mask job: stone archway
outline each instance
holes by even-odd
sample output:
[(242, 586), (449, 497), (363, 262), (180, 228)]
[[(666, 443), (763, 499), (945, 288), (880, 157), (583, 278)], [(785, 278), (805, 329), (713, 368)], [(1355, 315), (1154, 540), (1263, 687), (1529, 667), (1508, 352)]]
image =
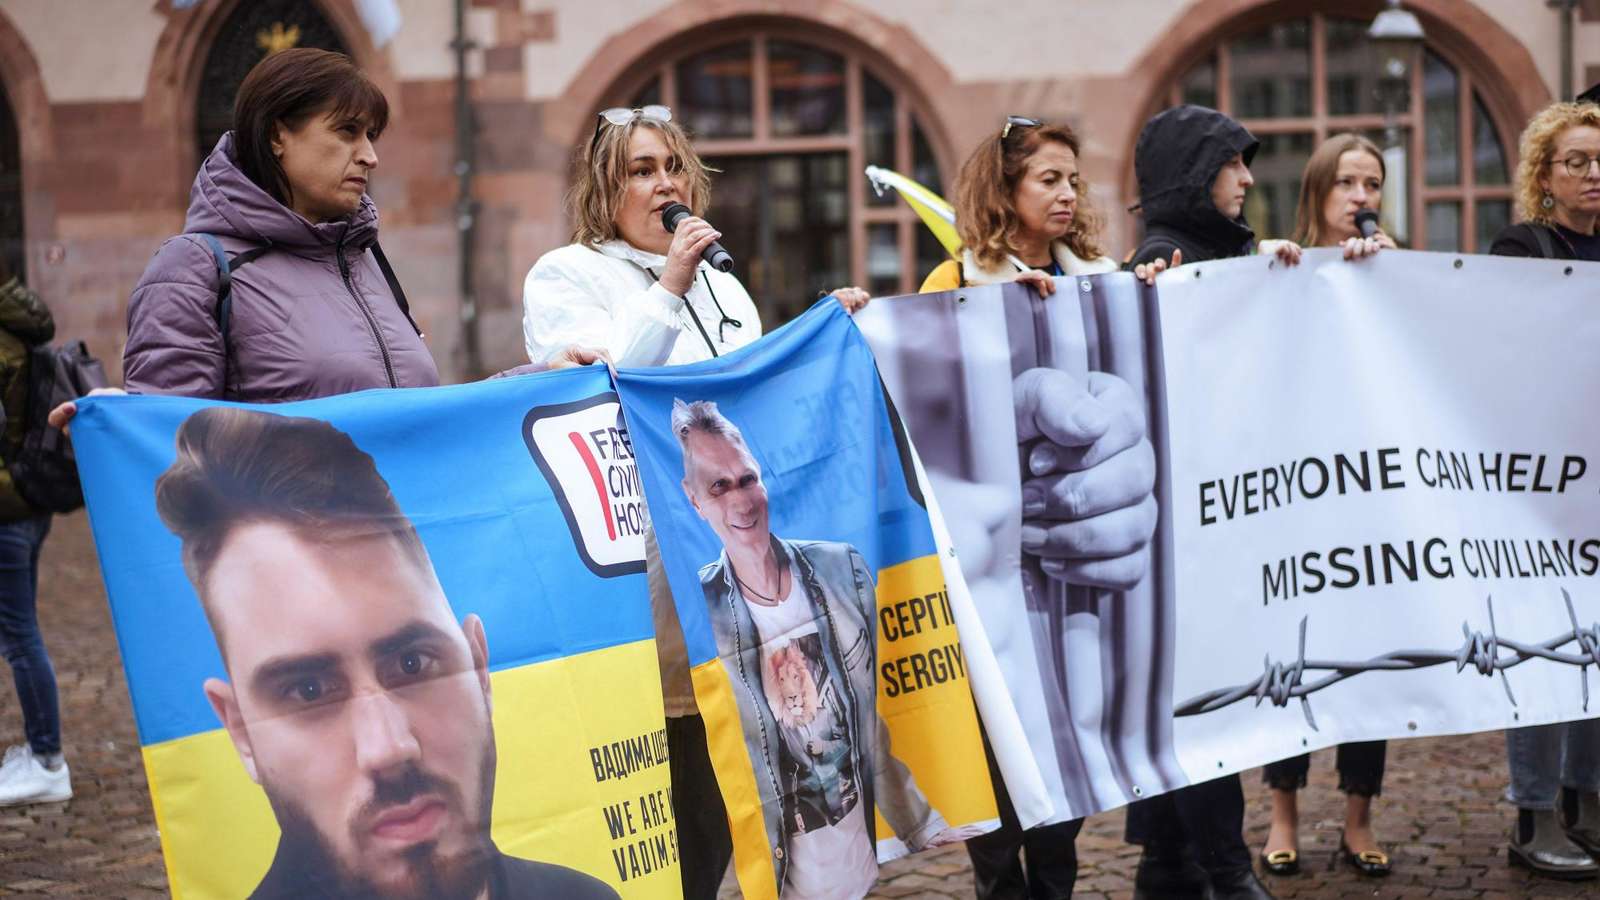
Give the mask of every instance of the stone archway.
[[(1120, 183), (1133, 185), (1133, 147), (1146, 115), (1157, 106), (1162, 91), (1227, 37), (1291, 16), (1327, 13), (1371, 19), (1386, 5), (1374, 0), (1193, 0), (1162, 36), (1129, 69), (1131, 93), (1139, 101), (1124, 107), (1122, 120), (1112, 131), (1123, 136), (1121, 146), (1127, 148)], [(1553, 100), (1527, 47), (1473, 3), (1458, 0), (1405, 0), (1404, 6), (1421, 19), (1429, 45), (1441, 49), (1470, 73), (1496, 129), (1505, 139), (1508, 165), (1515, 168), (1516, 138), (1532, 114)]]
[(615, 35), (594, 52), (557, 99), (551, 102), (545, 110), (546, 133), (564, 141), (570, 149), (587, 137), (594, 113), (627, 86), (633, 72), (664, 58), (682, 54), (682, 44), (711, 26), (782, 23), (797, 39), (828, 42), (868, 53), (880, 61), (884, 72), (926, 114), (923, 126), (942, 172), (953, 173), (958, 165), (948, 123), (965, 110), (955, 106), (954, 80), (946, 66), (906, 29), (882, 20), (863, 7), (843, 0), (825, 0), (803, 7), (766, 0), (680, 0), (637, 25)]

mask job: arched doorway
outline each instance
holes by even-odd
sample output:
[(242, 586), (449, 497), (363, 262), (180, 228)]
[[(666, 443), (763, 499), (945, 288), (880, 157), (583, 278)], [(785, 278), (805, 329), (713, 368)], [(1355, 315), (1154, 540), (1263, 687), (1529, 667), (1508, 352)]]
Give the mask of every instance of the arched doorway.
[(699, 153), (715, 169), (709, 218), (717, 225), (747, 287), (762, 306), (764, 323), (770, 329), (805, 310), (821, 291), (857, 282), (876, 295), (907, 293), (947, 254), (895, 195), (875, 196), (862, 173), (868, 164), (894, 169), (940, 192), (945, 181), (927, 112), (918, 103), (915, 91), (877, 55), (798, 24), (756, 21), (737, 27), (720, 27), (714, 40), (697, 43), (674, 42), (669, 55), (658, 53), (636, 63), (609, 94), (609, 102), (634, 106), (662, 102), (689, 132)]
[(8, 271), (26, 280), (25, 263), (25, 239), (20, 142), (16, 116), (4, 85), (0, 83), (0, 264), (0, 271)]
[(238, 88), (251, 68), (271, 53), (295, 47), (312, 47), (349, 53), (336, 29), (314, 4), (300, 0), (252, 0), (238, 4), (218, 30), (205, 59), (199, 81), (195, 121), (198, 161), (203, 161), (214, 147), (221, 135), (232, 127), (233, 105)]

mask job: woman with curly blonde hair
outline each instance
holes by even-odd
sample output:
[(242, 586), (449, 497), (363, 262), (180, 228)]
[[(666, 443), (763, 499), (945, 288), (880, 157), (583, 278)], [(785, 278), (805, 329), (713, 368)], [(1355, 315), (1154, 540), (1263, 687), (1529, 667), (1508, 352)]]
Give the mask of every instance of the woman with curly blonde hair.
[(979, 145), (962, 167), (956, 182), (956, 226), (963, 243), (962, 259), (947, 261), (930, 272), (920, 289), (924, 292), (951, 290), (962, 286), (1018, 281), (1028, 283), (1046, 297), (1054, 292), (1053, 276), (1112, 273), (1118, 266), (1104, 255), (1100, 243), (1101, 219), (1088, 200), (1087, 187), (1079, 173), (1080, 140), (1069, 126), (1009, 115), (1002, 129)]
[(1522, 133), (1515, 188), (1517, 213), (1525, 221), (1502, 230), (1493, 242), (1490, 252), (1496, 255), (1543, 257), (1574, 260), (1600, 260), (1600, 238), (1596, 234), (1596, 223), (1600, 216), (1600, 106), (1586, 102), (1552, 104), (1536, 114)]
[[(1510, 836), (1508, 857), (1511, 863), (1545, 875), (1566, 879), (1592, 878), (1600, 873), (1600, 718), (1507, 730), (1506, 734), (1510, 785), (1508, 795), (1519, 811)], [(1522, 134), (1515, 187), (1517, 212), (1525, 221), (1502, 230), (1489, 251), (1494, 255), (1600, 261), (1600, 236), (1596, 228), (1600, 215), (1600, 106), (1587, 102), (1557, 102), (1536, 113)]]

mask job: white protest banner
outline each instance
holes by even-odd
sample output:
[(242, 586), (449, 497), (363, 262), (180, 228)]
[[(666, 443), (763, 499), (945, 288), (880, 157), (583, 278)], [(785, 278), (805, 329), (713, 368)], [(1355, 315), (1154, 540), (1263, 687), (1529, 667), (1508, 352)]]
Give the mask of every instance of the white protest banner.
[(1245, 767), (1344, 741), (1498, 729), (1593, 716), (1587, 684), (1600, 610), (1594, 577), (1600, 565), (1600, 425), (1582, 403), (1600, 388), (1600, 369), (1592, 361), (1600, 327), (1595, 291), (1600, 266), (1448, 254), (1390, 253), (1353, 265), (1324, 250), (1290, 270), (1256, 259), (1183, 268), (1159, 282), (1170, 455), (1172, 546), (1178, 601), (1174, 742), (1190, 776)]
[[(1184, 265), (1145, 289), (1126, 274), (1061, 280), (1049, 301), (1016, 284), (881, 301), (857, 317), (928, 470), (973, 594), (1060, 820), (1345, 741), (1499, 729), (1590, 716), (1586, 667), (1600, 652), (1600, 603), (1592, 585), (1600, 562), (1600, 431), (1579, 404), (1600, 386), (1587, 352), (1600, 338), (1600, 308), (1592, 299), (1600, 266), (1393, 251), (1353, 264), (1331, 251), (1309, 251), (1297, 268), (1262, 257)], [(1039, 557), (1019, 548), (1023, 522), (1015, 384), (1037, 367), (1051, 369), (1096, 392), (1114, 379), (1125, 389), (1114, 413), (1142, 418), (1157, 464), (1153, 494), (1160, 512), (1146, 577), (1124, 591), (1069, 585), (1041, 569)]]

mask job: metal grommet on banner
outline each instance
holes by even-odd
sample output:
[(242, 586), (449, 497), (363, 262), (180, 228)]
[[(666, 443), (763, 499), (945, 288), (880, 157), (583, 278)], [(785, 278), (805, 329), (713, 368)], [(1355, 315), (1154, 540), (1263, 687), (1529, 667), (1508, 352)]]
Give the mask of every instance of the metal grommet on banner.
[(1091, 292), (1092, 288), (1091, 282), (1085, 278), (1084, 280), (1080, 281), (1080, 291), (1087, 293)]
[(1143, 791), (1140, 786), (1134, 785), (1132, 788), (1132, 792), (1134, 796), (1139, 797), (1143, 797)]
[(1194, 271), (1194, 276), (1196, 279), (1201, 278), (1202, 272), (1197, 266)]
[(1415, 731), (1419, 728), (1415, 721), (1408, 721), (1407, 725), (1408, 731)]
[(1464, 262), (1462, 259), (1458, 258), (1453, 263), (1454, 268), (1459, 269), (1463, 268)]
[(1572, 275), (1574, 270), (1572, 266), (1568, 266), (1564, 268), (1564, 275), (1568, 276)]
[(956, 300), (958, 304), (964, 304), (968, 301), (965, 295), (958, 294)]

